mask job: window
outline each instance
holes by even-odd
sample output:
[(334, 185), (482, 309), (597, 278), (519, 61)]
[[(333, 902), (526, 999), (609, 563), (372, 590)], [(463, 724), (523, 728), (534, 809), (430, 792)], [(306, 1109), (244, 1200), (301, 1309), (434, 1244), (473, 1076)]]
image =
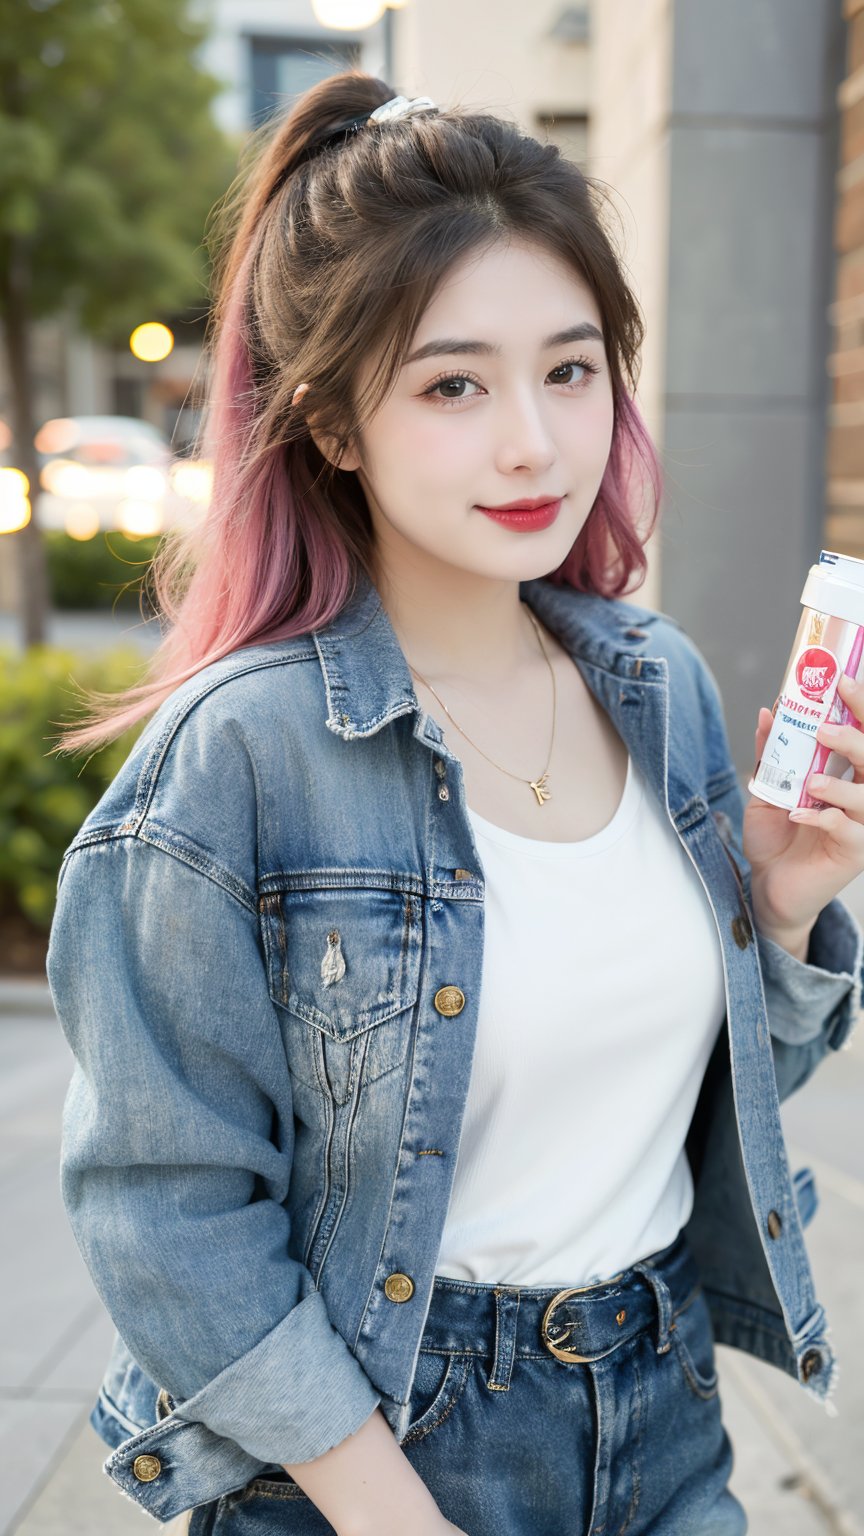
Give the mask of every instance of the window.
[(254, 36), (249, 39), (251, 54), (251, 124), (256, 128), (269, 117), (288, 108), (296, 97), (313, 85), (333, 74), (360, 64), (360, 44), (354, 40), (334, 40), (320, 36), (314, 37)]

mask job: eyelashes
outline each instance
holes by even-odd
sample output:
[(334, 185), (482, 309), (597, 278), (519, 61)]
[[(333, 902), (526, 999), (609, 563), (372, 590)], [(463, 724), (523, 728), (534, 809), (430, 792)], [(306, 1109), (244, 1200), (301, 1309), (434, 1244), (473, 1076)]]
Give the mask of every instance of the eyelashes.
[[(460, 405), (463, 400), (473, 398), (465, 395), (446, 397), (434, 393), (444, 383), (468, 381), (482, 388), (479, 380), (471, 374), (464, 372), (439, 375), (428, 387), (420, 393), (422, 397), (435, 399), (437, 404), (447, 406)], [(558, 373), (567, 368), (579, 367), (585, 371), (586, 377), (574, 383), (562, 382), (560, 386), (575, 393), (588, 387), (592, 378), (601, 371), (599, 365), (588, 358), (581, 357), (565, 360), (550, 372)]]

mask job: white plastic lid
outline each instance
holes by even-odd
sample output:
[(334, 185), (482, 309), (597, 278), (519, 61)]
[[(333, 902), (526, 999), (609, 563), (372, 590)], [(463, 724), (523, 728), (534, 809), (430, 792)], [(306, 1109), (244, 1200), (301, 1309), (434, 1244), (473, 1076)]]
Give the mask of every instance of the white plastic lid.
[(864, 560), (830, 551), (822, 550), (818, 564), (811, 566), (801, 596), (801, 603), (805, 606), (856, 624), (864, 624)]

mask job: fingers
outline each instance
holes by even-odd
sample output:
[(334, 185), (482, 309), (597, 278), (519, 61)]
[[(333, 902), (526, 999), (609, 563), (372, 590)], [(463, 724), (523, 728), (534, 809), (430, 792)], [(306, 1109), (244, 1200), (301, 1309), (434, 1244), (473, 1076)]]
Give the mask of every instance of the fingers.
[(805, 784), (805, 792), (827, 805), (838, 808), (852, 820), (864, 827), (864, 786), (847, 779), (842, 779), (829, 775), (816, 773), (809, 776)]
[(816, 741), (829, 747), (834, 751), (848, 758), (849, 762), (858, 770), (864, 770), (864, 735), (859, 728), (853, 725), (838, 726), (822, 723), (816, 733)]
[(851, 711), (859, 725), (864, 721), (864, 682), (842, 672), (838, 680), (837, 688), (841, 698)]

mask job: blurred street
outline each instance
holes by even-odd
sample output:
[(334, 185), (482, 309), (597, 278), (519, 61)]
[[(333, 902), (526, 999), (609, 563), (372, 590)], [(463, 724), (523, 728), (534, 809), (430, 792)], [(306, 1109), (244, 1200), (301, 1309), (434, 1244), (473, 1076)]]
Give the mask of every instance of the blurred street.
[[(73, 1064), (44, 987), (35, 982), (0, 982), (0, 1203), (6, 1239), (0, 1260), (0, 1304), (5, 1321), (0, 1350), (0, 1536), (133, 1536), (143, 1530), (145, 1517), (100, 1470), (108, 1451), (87, 1423), (113, 1333), (77, 1250), (61, 1206), (57, 1172), (60, 1111)], [(747, 1510), (753, 1536), (864, 1536), (864, 1461), (860, 1453), (864, 1398), (864, 1151), (860, 1130), (860, 1105), (864, 1098), (864, 1027), (860, 1027), (851, 1047), (832, 1056), (783, 1112), (793, 1170), (807, 1162), (814, 1170), (821, 1202), (807, 1234), (819, 1298), (826, 1307), (841, 1365), (834, 1415), (829, 1417), (793, 1380), (737, 1351), (718, 1348), (724, 1416), (737, 1456), (731, 1485)], [(854, 890), (856, 914), (864, 908), (864, 891)]]
[[(104, 612), (83, 610), (70, 612), (52, 611), (49, 615), (46, 628), (47, 644), (76, 651), (80, 650), (101, 653), (113, 647), (133, 645), (145, 651), (155, 648), (159, 641), (159, 622), (152, 620), (146, 621), (138, 614)], [(21, 644), (21, 626), (16, 614), (0, 611), (0, 648), (20, 649)]]

